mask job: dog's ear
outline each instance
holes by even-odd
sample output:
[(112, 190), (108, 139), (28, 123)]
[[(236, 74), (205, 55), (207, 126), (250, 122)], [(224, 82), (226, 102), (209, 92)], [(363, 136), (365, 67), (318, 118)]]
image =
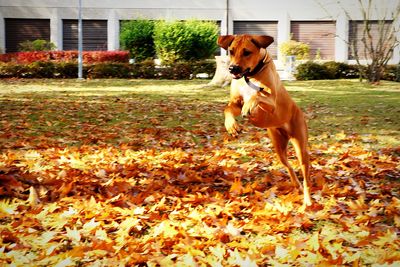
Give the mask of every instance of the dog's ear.
[(219, 46), (225, 49), (226, 51), (234, 39), (235, 37), (232, 35), (222, 35), (218, 37), (218, 41), (217, 42), (218, 46)]
[(274, 38), (270, 36), (264, 35), (253, 35), (251, 40), (254, 44), (260, 48), (266, 48), (271, 44), (274, 42)]

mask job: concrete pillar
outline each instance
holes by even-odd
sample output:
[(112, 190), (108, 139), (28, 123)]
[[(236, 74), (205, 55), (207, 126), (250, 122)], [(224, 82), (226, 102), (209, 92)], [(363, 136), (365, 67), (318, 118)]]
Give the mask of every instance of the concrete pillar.
[(344, 12), (338, 16), (336, 22), (336, 26), (335, 47), (335, 61), (342, 62), (346, 62), (348, 59), (348, 55), (349, 33), (349, 21), (347, 17)]
[(291, 26), (290, 23), (291, 20), (289, 15), (287, 12), (283, 12), (285, 13), (281, 16), (280, 17), (278, 21), (278, 30), (277, 28), (278, 33), (277, 40), (274, 41), (277, 43), (278, 55), (278, 61), (283, 62), (284, 62), (284, 59), (280, 51), (279, 50), (279, 45), (284, 42), (289, 41), (291, 36), (290, 29)]
[(59, 9), (55, 7), (51, 13), (50, 22), (50, 41), (56, 45), (56, 50), (63, 50), (63, 37), (62, 20)]
[[(233, 26), (232, 11), (231, 13), (229, 9), (228, 11), (225, 10), (223, 18), (221, 21), (220, 29), (221, 29), (220, 35), (224, 35), (233, 34)], [(220, 55), (223, 56), (227, 55), (227, 51), (221, 48), (220, 51)], [(228, 14), (226, 13), (227, 11), (228, 13)]]
[(4, 17), (1, 11), (0, 14), (0, 53), (5, 53), (5, 26)]
[(119, 19), (117, 13), (114, 9), (109, 10), (107, 26), (108, 42), (108, 50), (118, 50), (119, 48), (119, 36), (120, 30)]

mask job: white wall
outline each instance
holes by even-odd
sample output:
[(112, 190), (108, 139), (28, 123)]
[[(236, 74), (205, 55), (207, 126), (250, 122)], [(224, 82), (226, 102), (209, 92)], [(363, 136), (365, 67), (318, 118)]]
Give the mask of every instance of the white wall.
[[(210, 20), (221, 20), (221, 33), (226, 34), (226, 24), (229, 28), (228, 33), (233, 33), (233, 20), (259, 20), (278, 21), (278, 42), (282, 42), (290, 38), (290, 20), (335, 20), (337, 26), (335, 44), (335, 61), (347, 61), (348, 17), (346, 13), (350, 14), (351, 19), (358, 20), (362, 18), (358, 4), (358, 0), (342, 0), (340, 5), (335, 0), (229, 0), (229, 11), (228, 22), (226, 18), (226, 0), (150, 0), (146, 1), (132, 0), (82, 0), (83, 6), (83, 19), (101, 19), (108, 20), (108, 49), (113, 50), (119, 49), (119, 21), (138, 18), (159, 19), (188, 19), (192, 18)], [(50, 18), (51, 36), (51, 41), (57, 45), (58, 49), (62, 49), (62, 19), (77, 19), (77, 12), (78, 0), (0, 0), (0, 48), (4, 50), (5, 45), (4, 18)], [(376, 13), (380, 13), (384, 10), (390, 10), (398, 4), (399, 0), (376, 0), (378, 4)], [(400, 62), (400, 48), (396, 48), (394, 59), (389, 63), (394, 64)]]

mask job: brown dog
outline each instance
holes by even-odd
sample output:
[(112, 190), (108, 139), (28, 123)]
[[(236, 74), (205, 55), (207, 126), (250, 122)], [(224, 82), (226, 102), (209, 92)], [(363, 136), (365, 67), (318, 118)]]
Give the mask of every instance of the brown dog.
[[(274, 40), (271, 36), (251, 35), (227, 35), (218, 37), (218, 45), (223, 48), (229, 51), (230, 57), (230, 61), (229, 70), (233, 77), (230, 94), (230, 101), (224, 110), (225, 118), (225, 127), (230, 134), (237, 136), (239, 131), (239, 127), (236, 121), (235, 117), (239, 115), (248, 116), (252, 124), (258, 127), (268, 129), (268, 133), (281, 162), (286, 168), (294, 185), (303, 188), (294, 171), (288, 163), (287, 152), (288, 141), (291, 140), (296, 152), (297, 157), (300, 163), (303, 176), (304, 205), (311, 206), (310, 189), (309, 166), (308, 137), (307, 126), (303, 113), (289, 95), (282, 83), (276, 69), (273, 61), (266, 49)], [(249, 78), (258, 84), (258, 86), (251, 82)]]

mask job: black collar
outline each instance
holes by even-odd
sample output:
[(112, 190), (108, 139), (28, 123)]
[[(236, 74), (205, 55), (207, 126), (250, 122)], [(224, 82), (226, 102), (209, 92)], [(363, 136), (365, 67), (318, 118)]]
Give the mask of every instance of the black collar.
[(266, 63), (264, 62), (264, 58), (261, 60), (260, 60), (253, 70), (249, 71), (245, 74), (245, 78), (247, 76), (251, 76), (250, 77), (255, 75), (263, 68)]
[(262, 60), (261, 59), (253, 70), (247, 72), (244, 76), (244, 78), (248, 86), (255, 90), (260, 92), (264, 90), (264, 88), (262, 87), (260, 87), (251, 82), (250, 81), (248, 77), (250, 76), (250, 77), (255, 75), (259, 72), (260, 72), (263, 67), (267, 64), (269, 63), (269, 61), (265, 62), (265, 56)]

